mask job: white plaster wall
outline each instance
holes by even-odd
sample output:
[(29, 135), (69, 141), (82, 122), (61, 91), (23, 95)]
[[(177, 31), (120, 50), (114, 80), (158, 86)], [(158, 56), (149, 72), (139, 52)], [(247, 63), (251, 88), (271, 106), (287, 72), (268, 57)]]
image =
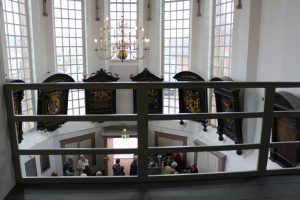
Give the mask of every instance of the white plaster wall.
[[(264, 0), (262, 4), (262, 16), (261, 29), (260, 44), (258, 66), (258, 72), (257, 76), (259, 81), (299, 81), (299, 77), (298, 74), (300, 73), (299, 62), (300, 51), (299, 50), (300, 42), (299, 38), (300, 30), (300, 24), (297, 22), (300, 17), (300, 13), (298, 10), (300, 7), (300, 1), (296, 0), (291, 0), (287, 1), (281, 0)], [(293, 89), (295, 90), (287, 89), (300, 96), (299, 89)]]
[[(21, 173), (23, 177), (26, 177), (25, 164), (26, 162), (34, 157), (35, 157), (36, 164), (37, 174), (38, 177), (43, 176), (50, 176), (52, 172), (57, 172), (57, 169), (55, 163), (55, 157), (57, 156), (51, 155), (49, 156), (50, 162), (50, 168), (43, 172), (44, 173), (41, 172), (40, 155), (21, 155), (20, 158)], [(36, 145), (35, 145), (30, 148), (34, 149), (52, 149), (54, 144), (53, 138), (51, 137), (39, 142), (36, 142)], [(22, 143), (20, 144), (24, 145), (23, 142), (28, 141), (29, 138), (24, 137), (24, 139)], [(32, 137), (31, 140), (38, 141), (37, 137)], [(38, 133), (34, 135), (37, 136)]]
[[(117, 123), (105, 122), (101, 123), (95, 122), (67, 122), (60, 128), (52, 132), (48, 132), (36, 131), (29, 134), (24, 134), (24, 139), (19, 146), (20, 149), (48, 149), (61, 148), (60, 141), (65, 139), (77, 137), (91, 133), (95, 133), (95, 148), (103, 148), (105, 142), (103, 139), (104, 133), (103, 128), (108, 126), (121, 125), (125, 127), (135, 125), (137, 125), (133, 123), (123, 122)], [(26, 155), (21, 157), (20, 161), (21, 165), (21, 172), (24, 177), (26, 175), (25, 170), (25, 162), (34, 157), (35, 157), (36, 161), (37, 172), (37, 176), (50, 176), (52, 172), (57, 172), (59, 176), (62, 175), (62, 157), (59, 155), (50, 155), (50, 168), (45, 171), (46, 172), (41, 173), (40, 160), (40, 155)], [(96, 165), (91, 167), (93, 172), (100, 169), (102, 170), (106, 170), (106, 167), (103, 162), (102, 157), (104, 155), (96, 155)]]
[[(259, 45), (257, 72), (257, 81), (273, 81), (277, 82), (282, 81), (294, 81), (299, 82), (299, 77), (298, 75), (300, 71), (299, 64), (299, 59), (300, 53), (299, 49), (300, 43), (299, 37), (300, 33), (300, 25), (298, 22), (300, 15), (299, 11), (300, 5), (300, 1), (296, 0), (291, 0), (287, 1), (283, 0), (262, 0), (262, 6)], [(300, 92), (299, 88), (281, 88), (276, 91), (282, 90), (289, 91), (299, 97), (300, 97)], [(268, 168), (271, 169), (277, 168), (280, 166), (270, 161), (268, 163)], [(263, 96), (263, 92), (259, 90), (259, 96)], [(260, 103), (258, 106), (263, 107)]]
[[(133, 113), (133, 90), (129, 89), (120, 89), (116, 90), (116, 110), (118, 114), (124, 114)], [(110, 66), (110, 71), (114, 74), (119, 74), (120, 80), (119, 78), (118, 82), (131, 82), (131, 79), (129, 78), (131, 74), (135, 75), (139, 73), (139, 66), (136, 64), (130, 65), (132, 64), (115, 64)]]
[(162, 45), (161, 36), (161, 17), (162, 7), (161, 0), (154, 0), (156, 1), (151, 1), (151, 7), (152, 5), (151, 12), (151, 21), (147, 22), (149, 34), (150, 42), (150, 47), (148, 69), (154, 74), (160, 77), (162, 75), (161, 60), (161, 49)]
[[(149, 122), (149, 128), (148, 137), (149, 141), (148, 146), (150, 147), (154, 147), (155, 145), (155, 133), (153, 132), (160, 132), (165, 133), (182, 136), (187, 137), (187, 146), (193, 146), (194, 144), (194, 136), (195, 132), (193, 130), (193, 122), (184, 120), (185, 123), (182, 125), (179, 124), (179, 120), (174, 120), (172, 121), (153, 121)], [(194, 155), (190, 153), (187, 153), (187, 165), (192, 162), (194, 162)]]
[[(1, 129), (0, 134), (0, 166), (1, 170), (0, 183), (1, 187), (0, 188), (0, 199), (4, 199), (8, 192), (12, 189), (15, 184), (13, 166), (11, 152), (11, 148), (9, 134), (7, 124), (6, 110), (5, 107), (4, 94), (3, 85), (5, 82), (4, 64), (3, 59), (0, 59), (0, 106), (0, 113), (2, 113), (0, 116), (0, 125)], [(0, 39), (0, 58), (4, 57), (3, 56), (2, 47), (3, 41), (1, 36)], [(0, 21), (1, 23), (2, 22), (2, 15), (0, 15)], [(2, 31), (4, 29), (3, 28), (2, 24), (0, 23)]]
[[(234, 19), (235, 27), (234, 25), (233, 40), (232, 65), (232, 78), (237, 81), (257, 81), (257, 67), (259, 47), (261, 12), (261, 8), (262, 0), (253, 0), (251, 1), (243, 1), (243, 9), (236, 11)], [(262, 100), (264, 96), (263, 90), (247, 88), (241, 94), (242, 99), (241, 104), (244, 111), (249, 112), (259, 112), (263, 111), (263, 106), (264, 102)], [(253, 142), (257, 142), (260, 140), (261, 124), (261, 119), (243, 119), (243, 131), (244, 141), (249, 143)]]
[[(228, 172), (247, 171), (256, 170), (258, 155), (258, 151), (256, 150), (245, 150), (242, 155), (238, 155), (237, 156), (236, 151), (219, 151), (222, 153), (226, 155), (225, 166), (225, 171)], [(224, 135), (224, 139), (223, 141), (219, 141), (218, 139), (219, 135), (215, 132), (217, 131), (215, 128), (209, 127), (207, 132), (203, 132), (201, 128), (200, 126), (198, 130), (199, 132), (194, 135), (194, 139), (197, 139), (208, 145), (231, 145), (235, 143), (229, 138)]]
[(36, 80), (36, 82), (41, 82), (45, 80), (48, 76), (48, 72), (53, 73), (55, 72), (55, 68), (54, 49), (53, 36), (54, 38), (53, 32), (50, 25), (52, 25), (52, 12), (51, 5), (52, 1), (47, 1), (48, 10), (47, 8), (48, 15), (46, 18), (42, 14), (43, 1), (35, 1), (30, 4), (29, 9), (29, 15), (31, 15), (32, 23), (29, 19), (29, 24), (32, 28), (32, 32), (30, 32), (32, 36), (31, 45), (33, 52), (32, 69), (33, 67), (33, 80)]
[[(52, 132), (47, 132), (37, 131), (30, 133), (24, 135), (24, 139), (19, 146), (20, 149), (47, 149), (60, 148), (60, 140), (62, 140), (92, 133), (95, 133), (95, 137), (96, 147), (103, 147), (103, 142), (101, 136), (99, 133), (99, 124), (91, 122), (67, 122), (60, 128)], [(50, 168), (46, 172), (42, 173), (41, 172), (40, 164), (39, 155), (31, 155), (29, 156), (21, 156), (21, 171), (23, 176), (25, 176), (25, 162), (26, 162), (33, 157), (37, 158), (36, 159), (37, 173), (38, 176), (50, 176), (52, 172), (56, 172), (60, 175), (62, 175), (62, 160), (61, 156), (57, 155), (50, 155)], [(101, 162), (97, 162), (97, 165), (101, 165)], [(99, 159), (96, 160), (99, 161)]]
[[(287, 1), (281, 0), (254, 0), (250, 1), (243, 1), (243, 9), (237, 12), (237, 25), (234, 32), (233, 55), (233, 69), (232, 71), (234, 80), (249, 81), (299, 81), (298, 74), (299, 74), (298, 61), (300, 54), (298, 50), (300, 43), (299, 37), (300, 30), (300, 26), (297, 20), (300, 16), (298, 10), (300, 7), (300, 2), (296, 0), (291, 0)], [(263, 99), (264, 95), (264, 91), (259, 89), (249, 89), (245, 91), (244, 111), (262, 111), (264, 102)], [(244, 138), (246, 142), (256, 142), (260, 140), (261, 124), (261, 120), (249, 119), (243, 125)], [(300, 92), (299, 89), (282, 88), (281, 90), (288, 90), (299, 96)], [(278, 168), (278, 165), (268, 160), (268, 168)], [(253, 159), (249, 158), (249, 164), (256, 159), (253, 155)]]
[(192, 33), (191, 48), (191, 68), (190, 70), (198, 74), (206, 80), (209, 81), (211, 71), (210, 68), (211, 43), (212, 25), (212, 16), (213, 12), (212, 8), (213, 4), (213, 1), (201, 1), (201, 16), (197, 16), (198, 12), (198, 8), (197, 1), (192, 1), (192, 24), (191, 29)]

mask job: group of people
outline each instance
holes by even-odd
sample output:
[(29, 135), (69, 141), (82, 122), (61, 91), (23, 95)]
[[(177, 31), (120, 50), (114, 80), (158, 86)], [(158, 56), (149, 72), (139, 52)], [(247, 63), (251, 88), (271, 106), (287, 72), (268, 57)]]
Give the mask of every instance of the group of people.
[[(90, 168), (88, 159), (86, 159), (84, 155), (80, 155), (77, 165), (77, 170), (79, 171), (79, 175), (82, 176), (91, 176), (92, 174), (92, 172)], [(73, 167), (73, 160), (71, 156), (70, 157), (69, 156), (64, 164), (63, 169), (63, 175), (66, 176), (74, 176), (75, 172), (75, 171)], [(97, 176), (101, 176), (102, 174), (102, 172), (101, 171), (97, 171), (95, 175)]]
[[(188, 168), (184, 169), (182, 169), (182, 160), (180, 156), (180, 154), (176, 153), (177, 154), (172, 154), (165, 156), (164, 157), (162, 164), (162, 173), (165, 174), (191, 173), (198, 173), (198, 168), (197, 170), (196, 164), (192, 163)], [(78, 160), (77, 167), (80, 176), (93, 176), (92, 172), (90, 168), (88, 159), (86, 159), (84, 155), (80, 155), (80, 159)], [(63, 175), (66, 176), (73, 176), (75, 175), (75, 171), (73, 167), (73, 161), (72, 156), (68, 157), (64, 164), (63, 169)], [(113, 176), (125, 176), (124, 167), (121, 163), (121, 159), (116, 159), (116, 161), (112, 167), (113, 172)], [(130, 166), (129, 175), (137, 175), (138, 165), (138, 159), (137, 155), (134, 155)], [(97, 176), (101, 176), (103, 175), (101, 171), (97, 171), (94, 175)]]
[(180, 154), (178, 153), (171, 153), (161, 156), (162, 162), (162, 174), (169, 174), (188, 173), (198, 173), (198, 171), (197, 167), (195, 163), (191, 163), (191, 164), (189, 167), (185, 168), (184, 167), (182, 159)]
[(178, 165), (177, 162), (174, 161), (170, 164), (172, 165), (163, 166), (162, 170), (162, 174), (170, 174), (187, 173), (198, 173), (198, 171), (197, 167), (195, 163), (192, 163), (191, 166), (187, 167), (186, 169), (181, 171), (181, 172), (177, 169)]
[[(97, 176), (101, 176), (104, 174), (100, 171), (98, 171), (94, 174), (92, 174), (92, 170), (90, 168), (88, 159), (86, 159), (84, 155), (80, 155), (80, 157), (77, 164), (77, 169), (79, 172), (79, 174), (77, 175), (84, 176), (91, 176), (93, 175)], [(63, 175), (66, 176), (74, 176), (75, 174), (73, 158), (70, 155), (65, 162), (63, 168)], [(125, 176), (124, 168), (125, 167), (120, 164), (120, 159), (116, 159), (116, 161), (114, 165), (112, 166), (113, 172), (113, 176)], [(130, 170), (129, 175), (137, 175), (137, 169), (138, 165), (137, 160), (138, 158), (135, 154), (133, 157), (133, 160), (130, 166)]]
[[(114, 165), (112, 167), (113, 172), (113, 176), (124, 176), (126, 175), (124, 171), (124, 165), (123, 167), (120, 163), (120, 159), (116, 159), (116, 161)], [(135, 154), (133, 157), (133, 161), (131, 163), (130, 168), (129, 175), (137, 175), (138, 164), (137, 161), (138, 158)]]

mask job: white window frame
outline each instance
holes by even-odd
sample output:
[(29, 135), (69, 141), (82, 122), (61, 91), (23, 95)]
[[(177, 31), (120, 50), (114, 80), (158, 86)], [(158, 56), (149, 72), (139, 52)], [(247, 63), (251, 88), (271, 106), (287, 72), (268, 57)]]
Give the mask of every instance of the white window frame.
[[(135, 27), (139, 27), (139, 21), (141, 13), (140, 12), (140, 4), (141, 4), (140, 0), (136, 0), (136, 3), (132, 3), (131, 0), (128, 0), (131, 2), (124, 1), (124, 4), (136, 4), (136, 23)], [(140, 49), (136, 51), (136, 58), (132, 57), (132, 53), (128, 52), (128, 57), (122, 62), (129, 63), (136, 63), (139, 61), (138, 59), (140, 52), (141, 54), (141, 49)], [(112, 28), (116, 29), (116, 27), (112, 27), (111, 18), (111, 8), (110, 10), (111, 5), (111, 1), (116, 2), (116, 0), (108, 0), (108, 4), (107, 9), (108, 7), (108, 13), (107, 13), (110, 20), (110, 28)], [(117, 25), (119, 24), (120, 20), (119, 20), (122, 14), (122, 10), (120, 11), (116, 10), (116, 15), (118, 19), (116, 19)], [(121, 62), (122, 61), (117, 58), (111, 58), (110, 61), (112, 64)], [(132, 38), (137, 35), (135, 34), (136, 35), (131, 35), (131, 39)], [(125, 19), (125, 24), (128, 19), (125, 18), (123, 18)], [(122, 4), (122, 2), (118, 2), (117, 4)], [(115, 53), (111, 51), (110, 54)], [(132, 21), (131, 18), (128, 20)], [(142, 48), (141, 44), (139, 47)], [(133, 50), (132, 52), (134, 52)], [(125, 11), (125, 8), (124, 9)]]
[[(164, 76), (165, 81), (169, 81), (174, 82), (173, 76), (177, 73), (184, 70), (185, 71), (190, 69), (191, 61), (191, 56), (190, 51), (191, 53), (192, 29), (192, 25), (191, 27), (192, 21), (192, 0), (180, 0), (176, 1), (168, 0), (163, 0), (162, 3), (162, 62), (161, 60), (162, 66), (162, 73)], [(188, 48), (186, 53), (188, 64), (183, 66), (187, 67), (186, 68), (182, 68), (178, 70), (176, 69), (180, 63), (178, 65), (175, 60), (173, 66), (170, 59), (168, 64), (165, 61), (166, 54), (165, 56), (166, 39), (170, 39), (165, 37), (165, 26), (166, 21), (170, 21), (170, 28), (166, 30), (181, 30), (186, 29), (185, 28), (189, 30), (189, 35), (187, 45), (183, 45), (184, 41), (183, 40), (181, 45), (182, 50), (182, 54), (178, 54), (178, 52), (174, 53), (174, 56), (182, 55), (182, 59), (185, 55), (183, 55), (183, 48)], [(184, 18), (184, 12), (182, 13), (183, 17), (179, 19), (185, 20), (186, 19), (188, 20), (188, 28), (184, 27), (184, 20), (181, 28), (177, 28), (177, 19), (173, 20), (170, 17), (170, 20), (165, 20), (165, 3), (171, 3), (186, 2), (189, 1), (189, 18)], [(179, 113), (179, 99), (178, 90), (175, 88), (171, 88), (169, 89), (164, 89), (163, 94), (163, 100), (164, 98), (163, 107), (163, 113), (170, 114)], [(168, 46), (170, 50), (168, 51), (170, 52), (172, 47), (174, 48), (181, 47), (177, 43), (178, 38), (184, 39), (187, 37), (183, 37), (183, 32), (181, 37), (177, 37), (177, 32), (175, 38), (176, 42), (175, 46)], [(172, 21), (176, 22), (175, 28), (172, 28)], [(175, 68), (175, 72), (171, 72), (171, 65)], [(174, 98), (170, 98), (170, 94), (174, 94)], [(184, 11), (185, 9), (180, 10), (176, 10), (177, 12)], [(166, 70), (166, 66), (169, 65), (168, 71)], [(181, 65), (183, 65), (183, 59), (182, 60)], [(173, 105), (170, 105), (171, 100)], [(172, 54), (170, 57), (171, 60)], [(169, 7), (172, 8), (172, 6)], [(171, 43), (171, 38), (170, 41)]]
[[(213, 77), (218, 76), (216, 77), (227, 76), (231, 76), (232, 64), (232, 44), (234, 27), (235, 9), (235, 0), (214, 0), (213, 6), (213, 24), (212, 51), (211, 74)], [(211, 104), (210, 108), (211, 112), (216, 112), (215, 97), (211, 91)], [(231, 61), (228, 67), (224, 64), (220, 68), (220, 59)], [(212, 118), (211, 123), (213, 125), (217, 125), (217, 120)], [(231, 23), (227, 23), (227, 15), (231, 15)], [(225, 48), (229, 48), (229, 56), (225, 55)], [(225, 16), (225, 23), (221, 23), (222, 16)], [(231, 3), (231, 10), (227, 9), (227, 5)], [(222, 12), (221, 6), (225, 6), (225, 12)], [(228, 26), (231, 26), (229, 35), (227, 32)], [(222, 36), (224, 38), (223, 45), (220, 44)], [(222, 55), (220, 55), (220, 48), (224, 48)], [(216, 47), (216, 42), (216, 41), (218, 37), (219, 43)], [(219, 47), (217, 57), (216, 55), (217, 49), (215, 48)], [(221, 28), (224, 28), (224, 33), (221, 32)], [(229, 42), (226, 43), (226, 38), (229, 38)], [(220, 5), (220, 9), (216, 8)], [(219, 73), (215, 73), (217, 69)], [(219, 22), (217, 22), (219, 16)], [(218, 59), (218, 62), (215, 61)]]
[[(213, 41), (213, 54), (212, 71), (212, 75), (215, 76), (230, 76), (231, 74), (231, 70), (232, 50), (232, 46), (234, 19), (234, 0), (216, 0), (214, 6), (214, 29), (213, 36), (214, 34)], [(219, 59), (226, 59), (230, 61), (229, 67), (225, 67), (225, 64), (222, 65), (224, 66), (220, 66), (220, 61), (219, 62), (215, 62), (216, 59), (221, 60)], [(230, 14), (231, 22), (227, 23), (227, 18)], [(231, 2), (231, 7), (229, 12), (228, 13), (227, 7)], [(230, 49), (228, 51), (229, 55), (226, 55), (225, 47)], [(219, 47), (218, 51), (218, 55), (216, 55), (216, 47)], [(224, 5), (225, 12), (222, 12), (221, 6), (222, 8)], [(222, 23), (222, 19), (223, 15), (224, 17), (225, 23)], [(220, 8), (219, 12), (217, 7), (221, 7)], [(227, 43), (226, 39), (230, 39)], [(218, 73), (214, 72), (218, 69)], [(218, 45), (216, 41), (218, 38)], [(224, 28), (223, 33), (222, 32), (222, 28), (223, 30)], [(230, 30), (227, 32), (228, 28)], [(224, 38), (224, 41), (221, 40)], [(223, 44), (222, 46), (221, 41)], [(223, 49), (223, 51), (220, 50)], [(221, 53), (222, 55), (219, 54)]]
[[(54, 54), (56, 72), (63, 73), (70, 75), (76, 82), (80, 82), (83, 78), (83, 74), (85, 74), (86, 70), (86, 55), (85, 26), (85, 2), (82, 0), (68, 0), (67, 7), (63, 8), (64, 7), (56, 8), (55, 5), (55, 0), (52, 5), (53, 17), (53, 28)], [(84, 90), (78, 90), (74, 89), (69, 91), (68, 114), (83, 115), (85, 114), (85, 101)], [(75, 35), (69, 36), (64, 37), (63, 28), (67, 29), (70, 35), (69, 30), (74, 28), (69, 26), (69, 21), (74, 21), (75, 30), (79, 29), (76, 24), (78, 24), (76, 16), (80, 10), (81, 12), (81, 33), (80, 31), (81, 37), (77, 37), (77, 31)], [(81, 10), (76, 9), (76, 4), (74, 4), (74, 9), (69, 7), (69, 2), (81, 2)], [(60, 17), (56, 17), (56, 10), (67, 10), (67, 16), (62, 16), (62, 11)], [(78, 38), (81, 38), (81, 46), (76, 46), (78, 45), (72, 46), (70, 43), (73, 38), (77, 44)], [(72, 47), (75, 48), (82, 47), (81, 54), (78, 54), (77, 49), (75, 55), (71, 51)], [(72, 58), (73, 56), (76, 60), (73, 66), (77, 66), (75, 73), (72, 69)], [(64, 64), (64, 58), (69, 56), (69, 64)], [(57, 32), (56, 28), (61, 28), (61, 35), (57, 36)], [(60, 47), (57, 44), (57, 39), (61, 38), (62, 42)], [(69, 54), (65, 55), (64, 49), (69, 47)], [(64, 19), (68, 21), (68, 25), (64, 27), (63, 23)], [(82, 64), (78, 63), (78, 57), (82, 57)], [(58, 58), (62, 57), (62, 64), (59, 64)], [(70, 11), (74, 12), (74, 17), (70, 17)], [(61, 48), (61, 53), (58, 57), (58, 49)], [(68, 40), (69, 45), (64, 45), (63, 43)], [(55, 24), (60, 20), (61, 25)], [(77, 68), (82, 65), (82, 69)], [(69, 69), (65, 68), (69, 65)], [(60, 1), (67, 1), (65, 0), (57, 0)], [(65, 40), (64, 38), (70, 38)]]
[[(13, 79), (19, 79), (24, 81), (28, 83), (34, 82), (33, 65), (33, 53), (31, 41), (32, 34), (30, 29), (31, 24), (29, 20), (29, 8), (27, 0), (13, 0), (11, 4), (18, 4), (18, 12), (10, 11), (4, 11), (6, 4), (5, 0), (1, 0), (1, 6), (2, 4), (1, 13), (3, 17), (2, 23), (4, 27), (6, 27), (6, 25), (21, 26), (21, 19), (21, 15), (25, 16), (26, 35), (24, 36), (20, 27), (20, 38), (24, 37), (26, 41), (27, 45), (17, 45), (13, 46), (16, 50), (16, 60), (24, 60), (24, 56), (24, 52), (22, 52), (20, 58), (17, 54), (17, 48), (22, 49), (27, 49), (28, 54), (25, 58), (28, 59), (28, 74), (26, 79), (24, 68), (20, 69), (19, 68), (15, 69), (11, 69), (9, 67), (13, 58), (9, 57), (10, 53), (8, 52), (11, 47), (8, 43), (7, 38), (10, 36), (14, 37), (15, 43), (17, 35), (6, 34), (5, 28), (1, 33), (3, 36), (3, 48), (6, 50), (3, 54), (6, 59), (4, 59), (5, 65), (6, 66), (4, 69), (6, 78)], [(35, 95), (34, 91), (30, 90), (24, 90), (24, 97), (22, 101), (22, 115), (31, 115), (36, 112)], [(36, 127), (36, 123), (32, 122), (22, 122), (23, 132), (26, 133), (33, 131)], [(11, 22), (5, 22), (5, 18), (8, 13), (12, 13), (13, 16), (19, 15), (19, 23), (14, 20)], [(23, 73), (23, 79), (19, 77), (13, 77), (11, 73), (12, 70), (17, 71), (17, 75)], [(20, 4), (24, 4), (24, 13), (20, 13)], [(31, 100), (31, 108), (28, 108), (28, 104)], [(15, 34), (15, 27), (14, 32)]]

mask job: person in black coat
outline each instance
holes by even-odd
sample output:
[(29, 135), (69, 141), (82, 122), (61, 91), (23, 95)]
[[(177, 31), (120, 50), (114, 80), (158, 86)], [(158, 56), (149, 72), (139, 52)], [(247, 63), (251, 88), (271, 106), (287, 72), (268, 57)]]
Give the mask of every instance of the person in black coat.
[(80, 172), (86, 174), (87, 176), (91, 176), (92, 174), (92, 172), (88, 164), (85, 164), (84, 167), (84, 169)]
[(137, 175), (137, 171), (138, 165), (137, 161), (138, 157), (135, 155), (134, 157), (133, 155), (133, 160), (130, 166), (130, 174), (128, 175)]
[(63, 175), (66, 176), (74, 176), (73, 161), (72, 157), (68, 157), (68, 158), (64, 164), (63, 169)]

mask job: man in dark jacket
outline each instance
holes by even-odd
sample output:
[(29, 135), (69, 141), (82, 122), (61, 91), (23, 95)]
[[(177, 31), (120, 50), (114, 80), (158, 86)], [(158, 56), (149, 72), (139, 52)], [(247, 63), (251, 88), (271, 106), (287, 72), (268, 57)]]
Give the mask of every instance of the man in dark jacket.
[(130, 175), (137, 175), (137, 171), (138, 165), (137, 161), (138, 157), (135, 155), (134, 157), (133, 155), (133, 160), (130, 166)]
[(68, 158), (64, 164), (63, 169), (63, 175), (66, 176), (72, 176), (74, 175), (73, 162), (72, 157), (68, 157)]

